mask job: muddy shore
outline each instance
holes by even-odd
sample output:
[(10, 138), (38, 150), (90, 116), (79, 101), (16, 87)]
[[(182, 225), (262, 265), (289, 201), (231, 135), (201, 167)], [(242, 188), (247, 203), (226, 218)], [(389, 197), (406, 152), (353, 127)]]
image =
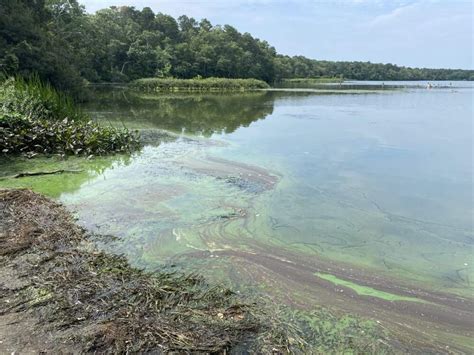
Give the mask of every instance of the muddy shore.
[(28, 190), (0, 190), (0, 353), (127, 353), (131, 352), (178, 353), (225, 353), (242, 349), (284, 353), (303, 345), (296, 334), (291, 335), (278, 321), (276, 317), (266, 313), (258, 300), (249, 301), (225, 288), (211, 285), (197, 275), (184, 275), (167, 270), (159, 271), (149, 274), (131, 267), (123, 257), (108, 255), (97, 250), (85, 231), (76, 224), (72, 216), (62, 205)]

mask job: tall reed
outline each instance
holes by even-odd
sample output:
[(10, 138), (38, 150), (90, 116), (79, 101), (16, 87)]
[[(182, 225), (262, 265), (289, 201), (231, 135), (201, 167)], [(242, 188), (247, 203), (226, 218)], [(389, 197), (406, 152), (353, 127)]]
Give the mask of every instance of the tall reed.
[(76, 107), (72, 99), (68, 96), (58, 91), (49, 84), (42, 81), (36, 74), (27, 79), (19, 76), (7, 78), (0, 85), (0, 112), (7, 114), (14, 113), (29, 118), (37, 118), (55, 120), (61, 120), (65, 118), (76, 120), (87, 120), (87, 116)]

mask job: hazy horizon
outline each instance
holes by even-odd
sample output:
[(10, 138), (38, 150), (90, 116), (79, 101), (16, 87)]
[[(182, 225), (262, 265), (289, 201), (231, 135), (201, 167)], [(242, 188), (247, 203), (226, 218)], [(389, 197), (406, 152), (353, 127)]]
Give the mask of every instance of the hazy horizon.
[(186, 15), (198, 19), (207, 18), (215, 25), (230, 24), (242, 32), (248, 32), (255, 37), (268, 41), (280, 54), (291, 55), (302, 55), (312, 59), (336, 61), (359, 61), (377, 63), (392, 63), (400, 66), (415, 67), (460, 69), (473, 70), (473, 8), (470, 1), (460, 0), (447, 1), (425, 0), (396, 0), (392, 1), (372, 0), (315, 1), (295, 0), (230, 0), (226, 1), (210, 0), (78, 0), (91, 13), (110, 6), (133, 6), (139, 9), (148, 6), (156, 12), (161, 12), (174, 16)]

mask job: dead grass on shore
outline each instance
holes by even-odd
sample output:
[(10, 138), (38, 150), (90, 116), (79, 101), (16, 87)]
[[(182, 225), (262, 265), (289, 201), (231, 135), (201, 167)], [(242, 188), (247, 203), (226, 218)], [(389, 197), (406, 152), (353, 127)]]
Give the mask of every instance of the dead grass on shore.
[(126, 353), (130, 352), (225, 353), (230, 350), (243, 349), (267, 353), (282, 353), (303, 350), (305, 345), (297, 330), (290, 325), (282, 324), (277, 314), (269, 314), (258, 300), (249, 301), (223, 287), (210, 285), (198, 275), (186, 275), (164, 271), (150, 274), (131, 267), (123, 257), (105, 254), (97, 250), (84, 231), (77, 225), (69, 212), (60, 204), (28, 190), (0, 190), (0, 269), (16, 270), (0, 282), (0, 316), (11, 315), (29, 318), (34, 324), (33, 333), (17, 334), (16, 342), (9, 341), (18, 351), (30, 344), (44, 344), (37, 339), (47, 334), (49, 341), (36, 350), (51, 352), (66, 348), (77, 352)]

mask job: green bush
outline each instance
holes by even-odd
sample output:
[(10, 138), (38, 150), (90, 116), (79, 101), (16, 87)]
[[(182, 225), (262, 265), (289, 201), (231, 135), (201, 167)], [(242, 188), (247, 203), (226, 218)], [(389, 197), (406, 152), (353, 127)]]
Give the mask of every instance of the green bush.
[(269, 88), (269, 85), (263, 81), (255, 79), (236, 79), (218, 78), (210, 77), (212, 78), (200, 79), (202, 78), (188, 79), (162, 78), (146, 78), (133, 81), (130, 85), (131, 88), (136, 90), (148, 92), (173, 91), (240, 91), (262, 89)]

